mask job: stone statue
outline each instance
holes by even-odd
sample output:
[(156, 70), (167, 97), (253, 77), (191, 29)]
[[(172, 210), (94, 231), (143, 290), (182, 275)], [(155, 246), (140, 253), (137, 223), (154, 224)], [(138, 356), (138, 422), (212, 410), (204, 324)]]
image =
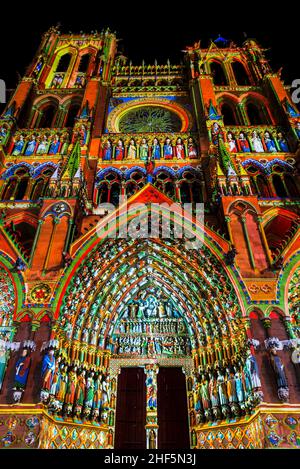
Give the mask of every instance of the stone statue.
[(21, 390), (19, 389), (24, 390), (26, 386), (31, 362), (31, 359), (28, 353), (28, 349), (23, 349), (20, 358), (17, 360), (15, 368), (14, 383), (14, 389)]
[(252, 387), (253, 389), (262, 387), (261, 386), (261, 382), (259, 376), (259, 372), (257, 362), (255, 356), (251, 354), (250, 353), (246, 361), (246, 366), (249, 371), (251, 378)]
[(273, 370), (274, 370), (277, 383), (278, 391), (278, 396), (281, 401), (285, 402), (288, 400), (289, 396), (289, 389), (287, 380), (284, 369), (284, 366), (280, 358), (277, 354), (276, 348), (272, 348), (270, 352), (270, 359)]
[(50, 391), (51, 388), (54, 375), (56, 366), (56, 362), (54, 354), (54, 350), (52, 349), (44, 356), (42, 364), (42, 379), (43, 377), (42, 389), (49, 391)]
[(152, 430), (154, 429), (150, 430), (149, 435), (149, 449), (156, 449), (156, 434), (154, 430)]
[(238, 399), (237, 398), (236, 385), (233, 373), (229, 372), (229, 370), (227, 370), (227, 379), (226, 384), (227, 392), (229, 403), (233, 403), (237, 402)]

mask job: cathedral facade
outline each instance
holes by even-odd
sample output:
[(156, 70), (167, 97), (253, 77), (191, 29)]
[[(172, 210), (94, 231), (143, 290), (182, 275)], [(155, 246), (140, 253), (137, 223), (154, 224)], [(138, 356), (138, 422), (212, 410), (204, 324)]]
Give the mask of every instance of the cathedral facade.
[(204, 47), (200, 42), (185, 48), (181, 65), (155, 63), (134, 65), (117, 49), (117, 36), (108, 29), (100, 33), (67, 35), (52, 27), (42, 38), (40, 47), (0, 118), (0, 414), (0, 447), (9, 448), (116, 448), (124, 449), (231, 448), (296, 448), (300, 446), (300, 258), (299, 219), (300, 197), (299, 164), (300, 114), (279, 74), (273, 71), (258, 41), (249, 39), (239, 46), (220, 37)]

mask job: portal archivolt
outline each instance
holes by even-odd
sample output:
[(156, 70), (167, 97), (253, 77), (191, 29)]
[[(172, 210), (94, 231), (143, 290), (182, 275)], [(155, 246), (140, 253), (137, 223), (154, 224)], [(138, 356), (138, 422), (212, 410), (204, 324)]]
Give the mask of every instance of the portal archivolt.
[[(172, 323), (181, 322), (189, 341), (178, 347), (176, 351), (209, 350), (208, 362), (215, 360), (227, 361), (226, 354), (231, 357), (233, 352), (245, 347), (245, 336), (244, 329), (241, 325), (241, 310), (234, 288), (221, 264), (206, 246), (198, 250), (186, 250), (183, 240), (174, 241), (151, 239), (139, 240), (107, 239), (92, 250), (86, 260), (78, 269), (67, 290), (60, 308), (60, 336), (70, 342), (78, 342), (90, 347), (109, 351), (113, 354), (120, 351), (120, 344), (115, 343), (116, 335), (121, 334), (120, 325), (125, 333), (129, 331), (122, 326), (127, 321), (126, 327), (136, 327), (137, 333), (142, 327), (137, 320), (148, 323), (148, 331), (150, 322), (160, 321)], [(136, 348), (127, 343), (127, 354), (131, 350), (137, 352)], [(144, 352), (148, 355), (148, 349), (144, 347)], [(162, 350), (158, 343), (157, 349)]]

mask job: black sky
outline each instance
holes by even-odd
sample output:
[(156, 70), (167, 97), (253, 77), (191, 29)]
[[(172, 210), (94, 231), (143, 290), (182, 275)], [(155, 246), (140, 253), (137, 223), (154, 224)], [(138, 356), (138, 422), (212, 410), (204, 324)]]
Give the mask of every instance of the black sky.
[(275, 4), (240, 2), (235, 6), (232, 2), (220, 4), (212, 0), (187, 1), (183, 0), (179, 3), (164, 1), (143, 0), (139, 2), (106, 0), (99, 0), (94, 3), (88, 0), (80, 3), (58, 1), (59, 2), (24, 2), (20, 5), (14, 2), (1, 4), (1, 16), (0, 39), (1, 48), (0, 77), (5, 80), (8, 88), (16, 87), (18, 73), (23, 76), (26, 67), (31, 61), (38, 47), (42, 33), (59, 22), (63, 33), (83, 31), (87, 33), (109, 26), (112, 31), (116, 31), (125, 55), (135, 63), (140, 63), (143, 59), (148, 63), (152, 63), (156, 57), (159, 63), (164, 63), (168, 57), (172, 63), (180, 63), (183, 55), (181, 51), (187, 45), (191, 45), (197, 40), (202, 39), (202, 45), (206, 46), (210, 38), (215, 39), (219, 34), (240, 44), (244, 41), (243, 31), (247, 33), (248, 37), (256, 37), (264, 47), (271, 49), (266, 53), (275, 71), (283, 66), (283, 77), (286, 84), (291, 84), (293, 79), (300, 78), (299, 55), (299, 12), (292, 10), (292, 4), (283, 5), (278, 9)]

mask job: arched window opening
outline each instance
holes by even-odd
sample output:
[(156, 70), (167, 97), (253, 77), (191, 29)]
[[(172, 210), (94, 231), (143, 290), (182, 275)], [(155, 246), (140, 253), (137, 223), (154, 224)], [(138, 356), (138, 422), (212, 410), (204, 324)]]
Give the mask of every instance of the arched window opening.
[(22, 200), (26, 192), (27, 186), (28, 186), (29, 178), (25, 177), (26, 178), (23, 178), (19, 181), (15, 195), (15, 200)]
[(66, 127), (73, 127), (75, 123), (75, 120), (77, 116), (80, 109), (80, 105), (78, 104), (72, 104), (69, 108), (66, 121), (65, 124)]
[(258, 175), (256, 178), (256, 183), (259, 196), (265, 198), (270, 198), (271, 196), (268, 186), (268, 183), (266, 177), (262, 175)]
[(88, 69), (90, 61), (90, 54), (83, 54), (85, 55), (81, 56), (80, 63), (79, 62), (78, 72), (85, 73), (89, 70)]
[(174, 198), (175, 194), (175, 190), (174, 185), (171, 181), (167, 181), (164, 187), (164, 191), (166, 195), (170, 198)]
[(231, 106), (226, 103), (223, 103), (221, 106), (221, 113), (223, 116), (224, 125), (238, 125), (238, 124), (235, 113), (234, 112)]
[(237, 85), (244, 86), (250, 85), (250, 80), (245, 68), (242, 63), (238, 61), (235, 61), (231, 64)]
[(43, 178), (39, 178), (35, 183), (31, 193), (30, 198), (32, 200), (36, 200), (44, 195), (46, 190), (46, 184), (44, 179)]
[(210, 63), (210, 67), (211, 73), (213, 77), (213, 81), (214, 85), (219, 86), (226, 86), (228, 85), (228, 81), (225, 74), (223, 66), (218, 62), (214, 61)]
[(260, 125), (269, 124), (269, 123), (262, 109), (261, 105), (255, 104), (251, 102), (247, 104), (246, 109), (250, 125)]
[(299, 192), (295, 182), (292, 176), (288, 174), (285, 174), (284, 177), (285, 183), (290, 197), (293, 198), (298, 198), (299, 196)]
[(180, 191), (181, 201), (183, 203), (188, 203), (192, 202), (191, 197), (191, 195), (190, 184), (185, 181), (183, 181), (180, 187)]
[(135, 172), (131, 174), (131, 179), (136, 180), (134, 181), (139, 181), (144, 178), (144, 175), (142, 173), (138, 172)]
[(120, 190), (120, 184), (118, 183), (113, 183), (111, 187), (110, 196), (110, 203), (117, 206), (119, 204)]
[(129, 181), (126, 186), (126, 192), (127, 198), (129, 198), (137, 192), (138, 188), (137, 182)]
[(257, 194), (258, 190), (257, 189), (257, 185), (256, 187), (255, 181), (253, 177), (250, 177), (250, 183), (251, 189), (253, 194)]
[(8, 200), (13, 197), (14, 192), (17, 185), (17, 180), (15, 179), (11, 179), (7, 181), (2, 196), (2, 200)]
[(107, 183), (103, 183), (99, 186), (98, 195), (98, 204), (105, 203), (109, 202), (108, 201), (108, 188)]
[(282, 180), (280, 176), (276, 174), (274, 174), (272, 179), (275, 190), (278, 197), (287, 197), (286, 189), (285, 188)]
[(108, 181), (114, 181), (116, 178), (116, 174), (113, 172), (111, 172), (109, 173), (105, 176), (105, 179)]
[(195, 203), (199, 203), (203, 202), (202, 189), (202, 187), (200, 183), (196, 181), (192, 183), (192, 194), (193, 202)]
[(56, 72), (66, 72), (68, 69), (71, 61), (72, 55), (69, 53), (68, 53), (61, 56), (56, 69)]
[(42, 112), (42, 116), (37, 126), (39, 128), (49, 128), (53, 126), (55, 117), (56, 115), (56, 109), (54, 105), (50, 105), (45, 108), (44, 108)]

